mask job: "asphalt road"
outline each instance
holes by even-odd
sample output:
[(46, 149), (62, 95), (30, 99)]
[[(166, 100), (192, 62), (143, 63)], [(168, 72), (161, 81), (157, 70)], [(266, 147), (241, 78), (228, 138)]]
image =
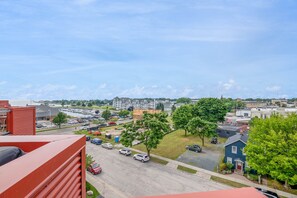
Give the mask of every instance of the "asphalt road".
[(92, 155), (95, 160), (101, 165), (103, 172), (99, 175), (95, 176), (88, 174), (89, 179), (91, 177), (92, 181), (97, 181), (102, 185), (104, 185), (103, 194), (106, 198), (111, 197), (123, 197), (146, 196), (152, 195), (173, 194), (192, 192), (217, 190), (222, 189), (230, 189), (230, 187), (202, 178), (198, 176), (187, 173), (165, 166), (153, 162), (143, 163), (133, 160), (131, 156), (129, 157), (119, 154), (117, 150), (108, 150), (96, 145), (87, 142), (87, 153)]

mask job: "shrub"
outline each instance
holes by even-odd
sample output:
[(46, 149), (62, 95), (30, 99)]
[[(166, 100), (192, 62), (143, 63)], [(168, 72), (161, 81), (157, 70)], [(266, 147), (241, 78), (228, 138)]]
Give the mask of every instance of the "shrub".
[(231, 163), (226, 163), (227, 170), (232, 170), (234, 165)]
[(226, 170), (227, 167), (225, 163), (220, 163), (219, 168), (220, 171)]

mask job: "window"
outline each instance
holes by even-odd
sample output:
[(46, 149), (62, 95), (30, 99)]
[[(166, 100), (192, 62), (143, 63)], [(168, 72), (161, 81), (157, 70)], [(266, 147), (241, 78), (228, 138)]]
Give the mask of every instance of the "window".
[(245, 150), (244, 152), (244, 148), (242, 148), (242, 154), (245, 155), (246, 155)]
[(237, 154), (237, 146), (232, 146), (232, 152), (233, 154)]
[(227, 163), (232, 163), (232, 158), (231, 157), (227, 157)]

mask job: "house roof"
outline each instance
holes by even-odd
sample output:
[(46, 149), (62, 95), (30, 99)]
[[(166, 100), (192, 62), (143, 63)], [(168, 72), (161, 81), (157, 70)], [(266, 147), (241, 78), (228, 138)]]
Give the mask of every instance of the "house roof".
[(239, 132), (240, 131), (240, 127), (236, 126), (226, 125), (219, 125), (217, 129), (228, 131), (230, 131)]
[(244, 143), (245, 144), (247, 143), (248, 135), (248, 133), (244, 132), (246, 133), (238, 133), (228, 138), (228, 139), (225, 144), (225, 147), (238, 141), (240, 141)]

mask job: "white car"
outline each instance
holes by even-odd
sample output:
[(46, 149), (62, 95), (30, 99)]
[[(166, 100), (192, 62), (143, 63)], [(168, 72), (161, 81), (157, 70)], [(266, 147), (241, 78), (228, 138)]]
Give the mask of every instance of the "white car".
[(114, 146), (110, 143), (104, 143), (103, 142), (102, 147), (108, 149), (112, 149), (113, 147)]
[(135, 154), (133, 157), (133, 159), (138, 160), (144, 163), (145, 162), (149, 161), (150, 159), (148, 155), (147, 154), (143, 154), (139, 153), (140, 154)]
[(127, 156), (132, 154), (130, 153), (132, 153), (130, 149), (126, 148), (122, 148), (124, 149), (120, 149), (119, 152), (121, 154), (126, 155)]

